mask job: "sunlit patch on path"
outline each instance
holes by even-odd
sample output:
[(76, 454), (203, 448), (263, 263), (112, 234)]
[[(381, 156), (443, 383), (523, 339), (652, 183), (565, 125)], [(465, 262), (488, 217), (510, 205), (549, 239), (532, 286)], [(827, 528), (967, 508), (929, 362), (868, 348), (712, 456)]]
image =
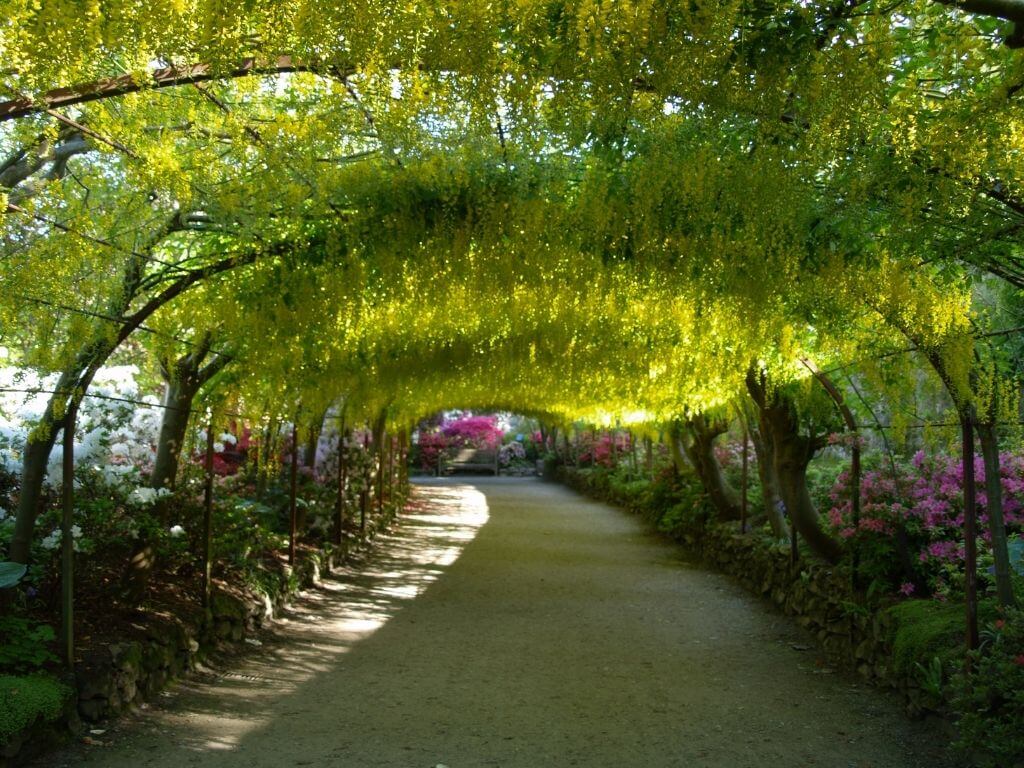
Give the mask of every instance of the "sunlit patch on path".
[(648, 534), (634, 518), (538, 480), (498, 479), (432, 481), (417, 486), (415, 506), (367, 554), (297, 601), (273, 638), (228, 671), (196, 676), (136, 718), (112, 729), (107, 747), (78, 748), (45, 764), (170, 768), (193, 764), (221, 768), (278, 768), (291, 765), (411, 768), (422, 766), (533, 768), (539, 766), (752, 768), (805, 766), (901, 768), (943, 767), (935, 735), (905, 719), (894, 702), (837, 674), (825, 674), (789, 620), (770, 613), (728, 580), (686, 564), (675, 548)]

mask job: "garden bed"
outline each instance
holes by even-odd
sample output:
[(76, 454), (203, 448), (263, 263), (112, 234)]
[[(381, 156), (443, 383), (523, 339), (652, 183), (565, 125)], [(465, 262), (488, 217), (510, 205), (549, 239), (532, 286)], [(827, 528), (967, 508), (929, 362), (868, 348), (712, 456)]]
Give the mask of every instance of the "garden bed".
[(239, 573), (230, 572), (214, 583), (209, 610), (200, 608), (198, 579), (183, 584), (155, 576), (145, 607), (134, 611), (106, 613), (97, 602), (79, 608), (79, 629), (83, 632), (76, 650), (75, 676), (62, 682), (55, 674), (0, 678), (0, 768), (13, 768), (60, 742), (83, 736), (86, 723), (95, 723), (113, 717), (154, 697), (174, 680), (195, 669), (213, 650), (238, 647), (267, 625), (298, 590), (316, 585), (323, 574), (342, 562), (352, 549), (367, 545), (394, 517), (394, 511), (386, 511), (383, 517), (371, 517), (362, 535), (354, 531), (342, 548), (300, 546), (295, 567), (288, 567), (284, 553), (274, 551), (263, 558), (259, 588), (245, 582)]

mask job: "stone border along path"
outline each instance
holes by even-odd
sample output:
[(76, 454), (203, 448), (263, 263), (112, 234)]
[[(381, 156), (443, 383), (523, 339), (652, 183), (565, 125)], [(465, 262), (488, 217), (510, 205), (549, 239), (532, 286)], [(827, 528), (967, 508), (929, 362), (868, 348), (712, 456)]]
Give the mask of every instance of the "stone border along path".
[(582, 766), (656, 768), (660, 766), (899, 768), (950, 766), (941, 750), (944, 739), (929, 724), (907, 721), (894, 701), (822, 666), (800, 630), (725, 578), (685, 563), (679, 551), (618, 510), (582, 498), (563, 487), (531, 479), (453, 478), (419, 484), (414, 508), (364, 556), (297, 600), (271, 635), (225, 671), (195, 676), (173, 687), (158, 702), (92, 737), (100, 746), (78, 746), (42, 759), (39, 766), (271, 768), (286, 766), (433, 768)]

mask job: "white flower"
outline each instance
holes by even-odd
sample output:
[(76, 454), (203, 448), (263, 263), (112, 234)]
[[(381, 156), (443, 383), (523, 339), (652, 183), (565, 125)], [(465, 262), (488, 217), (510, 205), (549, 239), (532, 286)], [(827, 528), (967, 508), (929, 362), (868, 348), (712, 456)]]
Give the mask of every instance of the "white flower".
[(216, 453), (222, 453), (224, 450), (224, 442), (215, 442), (213, 448)]
[(41, 541), (41, 546), (47, 550), (53, 550), (57, 548), (61, 542), (62, 536), (60, 529), (53, 531)]
[(75, 524), (71, 528), (72, 537), (77, 539), (82, 536), (82, 531), (79, 525)]
[(0, 521), (3, 521), (7, 516), (7, 510), (2, 507), (0, 507)]
[(132, 491), (128, 498), (129, 503), (139, 506), (144, 506), (152, 504), (157, 500), (170, 495), (170, 490), (166, 488), (154, 489), (146, 487), (139, 487)]
[(225, 432), (220, 435), (220, 441), (234, 446), (237, 442), (237, 438), (230, 433)]
[(185, 534), (185, 529), (180, 525), (175, 525), (170, 528), (169, 534), (173, 538), (177, 538)]

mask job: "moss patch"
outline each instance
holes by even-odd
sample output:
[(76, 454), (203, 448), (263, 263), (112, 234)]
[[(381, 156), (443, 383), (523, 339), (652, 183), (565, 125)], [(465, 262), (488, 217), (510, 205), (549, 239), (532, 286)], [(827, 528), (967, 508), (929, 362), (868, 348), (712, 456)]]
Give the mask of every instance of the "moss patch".
[[(917, 663), (927, 666), (933, 658), (939, 658), (944, 668), (962, 659), (965, 651), (966, 609), (963, 603), (944, 603), (932, 600), (906, 600), (887, 609), (895, 621), (892, 642), (895, 670), (905, 674), (913, 674)], [(995, 603), (991, 600), (982, 600), (979, 605), (979, 624), (983, 625), (997, 618)]]
[(13, 736), (36, 722), (39, 717), (45, 722), (52, 722), (60, 717), (65, 702), (72, 692), (67, 686), (52, 678), (39, 675), (33, 676), (0, 676), (0, 745), (6, 744)]

